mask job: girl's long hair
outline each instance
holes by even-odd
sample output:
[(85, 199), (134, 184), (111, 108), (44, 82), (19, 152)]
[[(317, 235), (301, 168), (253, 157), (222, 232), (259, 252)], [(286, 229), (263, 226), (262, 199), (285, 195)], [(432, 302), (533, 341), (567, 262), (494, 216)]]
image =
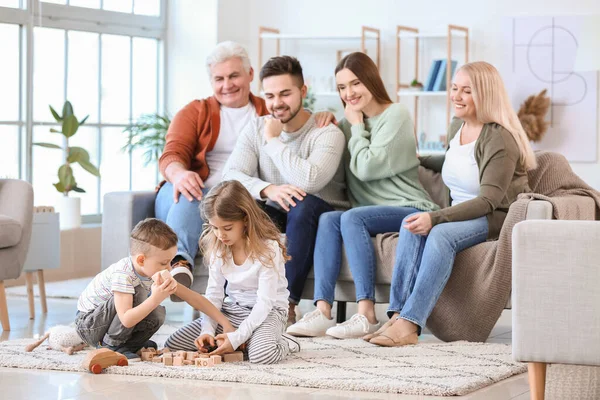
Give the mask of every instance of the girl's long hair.
[(245, 221), (246, 250), (251, 258), (267, 266), (275, 266), (275, 256), (267, 241), (272, 240), (277, 242), (285, 261), (289, 260), (282, 235), (270, 218), (257, 204), (255, 200), (242, 184), (237, 181), (224, 181), (210, 190), (201, 202), (201, 213), (204, 224), (204, 229), (200, 239), (200, 246), (207, 264), (215, 257), (222, 258), (231, 256), (230, 250), (217, 237), (215, 233), (208, 223), (209, 220), (216, 216), (225, 221)]
[(500, 125), (510, 132), (514, 138), (520, 151), (520, 163), (528, 170), (536, 168), (537, 164), (536, 159), (528, 138), (513, 108), (504, 84), (500, 75), (496, 68), (487, 62), (472, 62), (464, 65), (459, 69), (465, 72), (469, 77), (471, 81), (473, 97), (478, 121), (484, 124), (489, 123), (496, 123)]

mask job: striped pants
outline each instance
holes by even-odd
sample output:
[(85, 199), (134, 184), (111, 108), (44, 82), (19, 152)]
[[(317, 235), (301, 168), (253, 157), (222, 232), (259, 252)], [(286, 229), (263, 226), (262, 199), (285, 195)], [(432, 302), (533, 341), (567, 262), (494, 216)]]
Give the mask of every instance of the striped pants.
[[(247, 355), (250, 362), (258, 364), (272, 364), (281, 361), (290, 351), (288, 342), (282, 335), (286, 327), (288, 310), (278, 309), (274, 308), (269, 314), (263, 323), (255, 329), (247, 343)], [(201, 335), (201, 317), (174, 332), (166, 341), (164, 346), (174, 351), (198, 351), (194, 341)], [(235, 303), (228, 302), (224, 302), (221, 311), (236, 329), (246, 319), (252, 310), (251, 308), (241, 306)], [(222, 328), (219, 324), (216, 330), (217, 334), (222, 333)]]

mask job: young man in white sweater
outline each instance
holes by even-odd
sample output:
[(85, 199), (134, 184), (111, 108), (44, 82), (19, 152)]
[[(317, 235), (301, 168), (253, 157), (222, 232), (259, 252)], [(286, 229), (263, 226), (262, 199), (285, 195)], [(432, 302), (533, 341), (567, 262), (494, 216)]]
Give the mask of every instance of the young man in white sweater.
[(348, 208), (349, 204), (345, 193), (344, 171), (341, 161), (344, 152), (345, 138), (341, 130), (332, 124), (319, 128), (312, 113), (302, 107), (302, 101), (307, 92), (302, 73), (302, 68), (297, 59), (287, 56), (271, 58), (263, 67), (260, 73), (267, 109), (270, 115), (258, 118), (245, 127), (224, 169), (223, 180), (239, 180), (256, 199), (261, 201), (265, 210), (287, 237), (288, 254), (293, 258), (286, 263), (286, 276), (290, 293), (289, 322), (295, 322), (295, 305), (299, 302), (307, 276), (312, 266), (317, 227), (320, 215), (336, 208)]

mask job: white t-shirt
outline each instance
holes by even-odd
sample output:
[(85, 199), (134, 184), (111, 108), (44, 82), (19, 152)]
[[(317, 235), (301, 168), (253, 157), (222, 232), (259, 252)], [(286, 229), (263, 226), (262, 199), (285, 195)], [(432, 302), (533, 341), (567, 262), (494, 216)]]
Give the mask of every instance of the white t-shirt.
[[(224, 259), (215, 257), (209, 268), (209, 276), (205, 296), (219, 311), (223, 304), (225, 294), (224, 285), (227, 280), (227, 290), (228, 300), (245, 307), (252, 308), (251, 314), (243, 321), (235, 332), (228, 333), (228, 337), (234, 349), (236, 349), (250, 338), (255, 329), (263, 323), (273, 308), (288, 309), (289, 292), (287, 288), (288, 284), (285, 274), (285, 263), (277, 241), (269, 241), (269, 246), (274, 253), (274, 266), (266, 266), (250, 257), (241, 265), (236, 265), (230, 256)], [(204, 315), (202, 321), (202, 333), (214, 335), (218, 323)]]
[(96, 275), (79, 297), (77, 308), (82, 312), (89, 312), (107, 301), (113, 296), (115, 291), (134, 295), (136, 286), (143, 285), (150, 294), (152, 282), (150, 278), (143, 277), (137, 274), (134, 268), (130, 257), (126, 257), (108, 267), (108, 268)]
[(478, 196), (480, 191), (479, 170), (475, 157), (474, 152), (476, 141), (463, 145), (460, 144), (460, 140), (463, 126), (461, 126), (459, 130), (450, 143), (448, 151), (446, 153), (442, 171), (442, 178), (447, 187), (449, 188), (453, 206), (474, 198)]
[(255, 108), (250, 101), (246, 106), (239, 108), (231, 108), (223, 106), (220, 107), (220, 129), (218, 137), (214, 147), (211, 151), (206, 153), (206, 161), (210, 170), (210, 174), (205, 183), (205, 187), (208, 188), (215, 186), (222, 181), (223, 170), (226, 163), (234, 148), (238, 138), (246, 126), (257, 118)]

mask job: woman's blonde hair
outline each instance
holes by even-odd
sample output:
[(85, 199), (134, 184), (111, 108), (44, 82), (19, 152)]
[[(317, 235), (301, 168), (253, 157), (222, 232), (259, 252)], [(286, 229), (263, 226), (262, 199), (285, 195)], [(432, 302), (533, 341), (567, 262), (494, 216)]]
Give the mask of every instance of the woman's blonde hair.
[(500, 125), (510, 132), (514, 138), (519, 148), (521, 154), (520, 161), (525, 168), (529, 170), (536, 168), (536, 159), (526, 134), (511, 103), (504, 84), (500, 75), (496, 68), (489, 63), (480, 61), (465, 64), (459, 69), (467, 74), (471, 81), (471, 86), (473, 98), (476, 110), (476, 117), (480, 123), (496, 123)]
[(215, 257), (221, 258), (232, 256), (227, 246), (220, 241), (208, 223), (209, 219), (216, 217), (226, 221), (244, 221), (245, 225), (246, 249), (251, 258), (267, 266), (275, 266), (274, 254), (267, 241), (272, 240), (277, 242), (285, 261), (289, 260), (282, 235), (270, 218), (257, 204), (245, 187), (239, 181), (224, 181), (211, 189), (201, 202), (201, 214), (205, 227), (200, 239), (200, 246), (203, 252), (205, 263), (209, 263)]

